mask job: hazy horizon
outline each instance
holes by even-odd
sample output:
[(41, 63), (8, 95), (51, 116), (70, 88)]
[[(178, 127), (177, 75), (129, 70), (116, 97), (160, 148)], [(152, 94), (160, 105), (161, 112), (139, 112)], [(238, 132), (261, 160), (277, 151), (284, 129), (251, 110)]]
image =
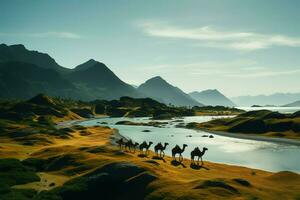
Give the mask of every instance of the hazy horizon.
[(274, 0), (271, 7), (268, 2), (231, 0), (225, 1), (201, 1), (191, 0), (173, 3), (169, 0), (163, 2), (155, 0), (150, 2), (130, 1), (115, 2), (107, 1), (44, 1), (27, 1), (13, 0), (0, 3), (2, 10), (0, 14), (0, 43), (11, 44), (24, 44), (29, 50), (37, 50), (49, 54), (62, 66), (72, 68), (92, 58), (105, 64), (118, 76), (124, 81), (130, 84), (139, 85), (148, 79), (157, 75), (161, 76), (171, 84), (181, 88), (184, 92), (200, 91), (208, 89), (217, 89), (229, 97), (244, 95), (254, 95), (280, 93), (293, 93), (300, 92), (300, 57), (300, 30), (298, 23), (300, 17), (298, 10), (300, 2), (290, 3)]

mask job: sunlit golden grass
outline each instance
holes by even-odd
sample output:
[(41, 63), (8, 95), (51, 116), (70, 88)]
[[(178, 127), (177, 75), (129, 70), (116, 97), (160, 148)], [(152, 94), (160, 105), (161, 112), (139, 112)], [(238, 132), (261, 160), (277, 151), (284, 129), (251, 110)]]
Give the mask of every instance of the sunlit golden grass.
[[(203, 167), (196, 169), (190, 168), (190, 160), (184, 159), (182, 163), (175, 166), (171, 164), (172, 160), (168, 155), (162, 160), (153, 159), (154, 154), (151, 151), (149, 156), (143, 158), (138, 156), (139, 152), (132, 153), (128, 152), (123, 153), (119, 151), (118, 147), (111, 144), (111, 138), (114, 137), (114, 130), (104, 127), (91, 127), (84, 130), (76, 130), (69, 139), (50, 138), (52, 144), (44, 145), (25, 146), (20, 144), (13, 144), (9, 139), (1, 140), (0, 157), (14, 157), (20, 159), (32, 158), (43, 159), (47, 159), (55, 157), (64, 161), (59, 164), (59, 160), (47, 171), (38, 173), (41, 178), (40, 182), (29, 183), (22, 185), (12, 186), (15, 188), (32, 188), (39, 191), (52, 189), (52, 188), (63, 185), (68, 180), (81, 176), (109, 163), (118, 162), (130, 162), (142, 167), (159, 178), (148, 186), (152, 189), (151, 198), (165, 196), (169, 199), (182, 197), (186, 198), (197, 199), (203, 198), (208, 199), (252, 199), (256, 198), (263, 199), (294, 199), (300, 192), (300, 176), (294, 173), (288, 172), (273, 173), (249, 168), (209, 162), (205, 161)], [(250, 185), (244, 185), (236, 181), (236, 179), (242, 180)]]

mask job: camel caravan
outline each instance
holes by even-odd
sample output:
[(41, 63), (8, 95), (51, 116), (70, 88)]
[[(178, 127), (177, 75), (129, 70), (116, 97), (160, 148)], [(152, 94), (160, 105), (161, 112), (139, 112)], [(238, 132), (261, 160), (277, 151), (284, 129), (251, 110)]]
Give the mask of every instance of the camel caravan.
[[(135, 153), (138, 148), (140, 152), (139, 156), (141, 156), (145, 157), (149, 155), (149, 150), (153, 142), (146, 143), (148, 142), (145, 141), (140, 144), (136, 142), (133, 142), (131, 139), (126, 141), (122, 138), (116, 141), (121, 151), (122, 150), (134, 153)], [(201, 151), (199, 147), (195, 147), (193, 151), (192, 150), (190, 154), (191, 158), (191, 165), (199, 165), (200, 160), (201, 161), (201, 165), (203, 165), (203, 161), (202, 158), (205, 153), (208, 150), (205, 146)], [(180, 164), (183, 160), (182, 152), (183, 153), (184, 152), (188, 145), (184, 144), (183, 144), (182, 148), (178, 145), (172, 148), (171, 153), (172, 151), (172, 155), (173, 161), (180, 162)], [(154, 151), (156, 155), (156, 157), (162, 159), (165, 155), (164, 151), (167, 147), (170, 144), (166, 143), (162, 144), (161, 141), (154, 146)], [(176, 155), (178, 155), (178, 159), (177, 161)]]

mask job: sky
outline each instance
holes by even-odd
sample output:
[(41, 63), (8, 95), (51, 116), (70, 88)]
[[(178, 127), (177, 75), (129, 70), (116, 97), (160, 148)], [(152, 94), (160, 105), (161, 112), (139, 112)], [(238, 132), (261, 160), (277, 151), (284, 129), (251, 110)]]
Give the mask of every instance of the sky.
[(0, 43), (10, 44), (24, 44), (29, 50), (36, 50), (47, 53), (61, 65), (65, 67), (72, 68), (92, 58), (104, 63), (117, 75), (124, 81), (130, 84), (139, 85), (151, 77), (159, 75), (172, 84), (187, 92), (209, 89), (217, 89), (230, 97), (245, 95), (272, 94), (278, 92), (300, 92), (300, 16), (299, 12), (300, 1), (294, 0), (242, 0), (153, 0), (149, 1), (137, 0), (26, 0), (0, 0)]

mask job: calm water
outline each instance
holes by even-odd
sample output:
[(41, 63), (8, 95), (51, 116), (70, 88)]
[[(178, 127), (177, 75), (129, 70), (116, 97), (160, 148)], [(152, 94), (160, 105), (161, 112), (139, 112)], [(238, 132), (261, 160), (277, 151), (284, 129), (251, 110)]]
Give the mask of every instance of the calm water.
[[(184, 142), (188, 146), (183, 156), (190, 159), (190, 151), (194, 149), (196, 146), (209, 148), (203, 158), (210, 161), (215, 162), (231, 164), (261, 169), (273, 172), (287, 170), (300, 173), (300, 146), (296, 146), (285, 144), (234, 138), (214, 135), (214, 138), (201, 137), (206, 134), (209, 135), (211, 134), (202, 131), (198, 131), (173, 127), (180, 122), (174, 122), (174, 120), (167, 120), (168, 124), (162, 128), (142, 126), (114, 125), (117, 122), (123, 120), (142, 122), (146, 122), (151, 121), (147, 118), (101, 118), (82, 122), (79, 124), (86, 126), (98, 125), (102, 122), (107, 122), (110, 127), (119, 129), (120, 134), (137, 142), (151, 141), (155, 144), (158, 142), (167, 142), (171, 145), (166, 150), (166, 154), (170, 156), (170, 151), (173, 146), (177, 144), (181, 146)], [(199, 116), (195, 117), (186, 117), (181, 119), (186, 123), (191, 122), (203, 122), (219, 117), (203, 116)], [(141, 132), (144, 130), (149, 130), (152, 132)]]
[(293, 113), (297, 111), (300, 111), (300, 107), (236, 107), (239, 109), (245, 110), (245, 111), (262, 110), (267, 110), (276, 111), (282, 113)]

